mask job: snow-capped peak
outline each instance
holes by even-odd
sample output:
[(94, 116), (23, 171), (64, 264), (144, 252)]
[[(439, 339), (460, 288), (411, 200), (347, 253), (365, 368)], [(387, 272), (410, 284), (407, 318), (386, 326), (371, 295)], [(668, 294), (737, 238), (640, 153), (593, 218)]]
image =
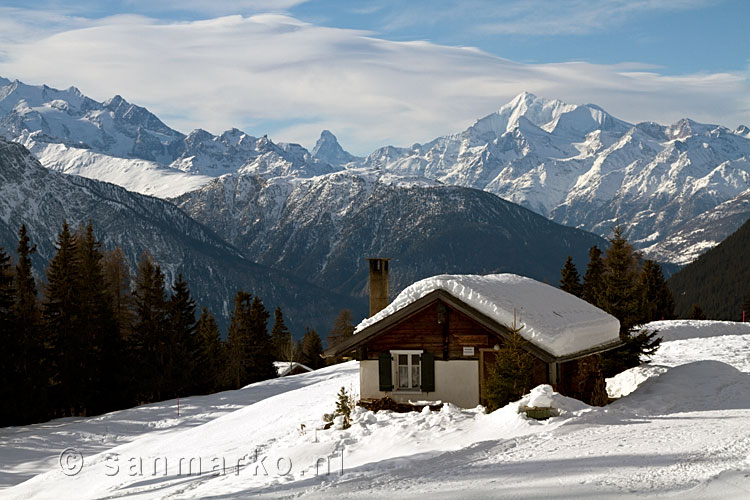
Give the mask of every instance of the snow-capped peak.
[(333, 166), (340, 166), (350, 163), (357, 159), (342, 148), (334, 134), (327, 130), (323, 130), (315, 146), (312, 151), (312, 156), (320, 161), (327, 163)]

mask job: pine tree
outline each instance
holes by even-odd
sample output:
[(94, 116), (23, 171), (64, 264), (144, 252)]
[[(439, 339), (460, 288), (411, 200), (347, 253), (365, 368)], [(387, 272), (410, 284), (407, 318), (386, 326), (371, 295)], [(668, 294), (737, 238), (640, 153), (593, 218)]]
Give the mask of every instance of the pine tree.
[(247, 384), (258, 381), (273, 378), (276, 374), (270, 337), (267, 331), (267, 322), (269, 315), (259, 298), (239, 290), (235, 296), (235, 305), (230, 324), (228, 338), (229, 357), (228, 362), (228, 383), (235, 388), (239, 388)]
[[(4, 367), (0, 371), (0, 401), (10, 402), (14, 400), (15, 373), (13, 369), (18, 355), (18, 343), (13, 327), (13, 320), (12, 311), (15, 295), (10, 257), (0, 247), (0, 344), (2, 348), (0, 352), (0, 366)], [(0, 427), (10, 425), (14, 420), (12, 404), (2, 404), (0, 408)]]
[(96, 414), (113, 409), (120, 403), (124, 380), (123, 372), (126, 365), (120, 357), (123, 345), (117, 331), (110, 300), (107, 294), (102, 261), (101, 243), (95, 238), (93, 224), (89, 219), (88, 224), (77, 233), (79, 267), (77, 285), (77, 291), (80, 310), (81, 338), (86, 343), (84, 360), (86, 371), (85, 405), (87, 414)]
[(601, 302), (604, 278), (605, 267), (602, 258), (602, 252), (597, 246), (593, 246), (589, 251), (589, 261), (586, 272), (583, 279), (582, 292), (582, 298), (593, 305), (599, 306)]
[(700, 305), (698, 304), (693, 304), (690, 315), (689, 319), (699, 320), (703, 320), (707, 319), (707, 318)]
[(605, 268), (601, 298), (599, 306), (607, 312), (616, 317), (620, 322), (620, 332), (622, 336), (627, 336), (633, 327), (641, 322), (642, 315), (639, 310), (639, 301), (637, 285), (639, 265), (638, 257), (633, 248), (622, 235), (622, 228), (618, 225), (614, 230), (614, 236), (609, 240), (610, 244), (604, 260)]
[(159, 266), (154, 263), (149, 253), (144, 253), (139, 262), (133, 298), (135, 307), (135, 321), (132, 335), (129, 340), (133, 372), (129, 375), (136, 389), (136, 396), (140, 402), (161, 400), (164, 387), (163, 371), (167, 354), (167, 303), (164, 286), (164, 275)]
[(68, 223), (64, 222), (56, 243), (56, 253), (50, 261), (47, 271), (47, 283), (44, 291), (43, 314), (47, 343), (49, 348), (48, 357), (51, 361), (53, 386), (56, 407), (60, 409), (62, 415), (82, 415), (89, 389), (87, 368), (88, 361), (89, 340), (82, 321), (83, 307), (80, 294), (80, 255), (78, 251), (78, 239), (70, 231)]
[(10, 371), (15, 381), (14, 390), (16, 405), (14, 423), (25, 423), (41, 420), (50, 416), (47, 399), (48, 390), (48, 365), (45, 355), (44, 343), (36, 284), (32, 272), (31, 255), (36, 252), (36, 245), (31, 245), (26, 226), (22, 224), (18, 234), (17, 260), (14, 271), (14, 279), (15, 299), (11, 311), (14, 335), (17, 340), (17, 352), (16, 361)]
[(337, 396), (335, 415), (342, 417), (342, 429), (347, 429), (351, 427), (351, 412), (355, 404), (352, 396), (347, 393), (346, 389), (342, 386)]
[(666, 284), (661, 268), (658, 263), (651, 260), (646, 260), (639, 276), (638, 282), (638, 286), (640, 298), (640, 308), (642, 316), (642, 323), (666, 319), (673, 319), (675, 316), (674, 311), (675, 305), (670, 291)]
[(321, 338), (315, 329), (311, 329), (307, 326), (302, 342), (302, 350), (301, 363), (314, 370), (322, 367), (325, 362), (321, 356), (323, 352), (323, 346)]
[(214, 316), (207, 308), (203, 307), (196, 326), (194, 360), (195, 365), (194, 376), (198, 393), (206, 394), (219, 390), (222, 385), (221, 375), (224, 368), (224, 347), (221, 340), (219, 328)]
[(493, 411), (504, 406), (508, 403), (519, 399), (531, 389), (534, 358), (525, 348), (527, 341), (519, 334), (523, 326), (516, 325), (515, 320), (509, 336), (504, 341), (496, 356), (496, 363), (490, 366), (486, 389), (489, 410)]
[(250, 363), (250, 382), (254, 382), (273, 378), (277, 376), (277, 372), (273, 363), (275, 361), (272, 343), (268, 330), (268, 322), (270, 315), (259, 297), (255, 296), (252, 303), (251, 314), (251, 324)]
[(113, 250), (104, 252), (102, 263), (105, 283), (105, 292), (109, 300), (115, 323), (115, 328), (122, 340), (126, 340), (130, 334), (134, 317), (134, 310), (133, 297), (131, 293), (131, 274), (124, 253), (119, 246)]
[[(334, 323), (334, 325), (327, 338), (328, 348), (333, 347), (345, 341), (353, 335), (355, 328), (352, 322), (352, 312), (348, 309), (342, 309), (339, 313)], [(340, 356), (328, 359), (329, 364), (339, 363), (344, 359)]]
[(291, 333), (285, 324), (281, 308), (277, 307), (274, 313), (274, 322), (271, 333), (271, 341), (275, 360), (282, 361), (293, 362), (293, 343)]
[(571, 256), (568, 256), (561, 273), (560, 289), (576, 296), (581, 297), (583, 293), (583, 286), (580, 282), (580, 277)]
[(616, 226), (604, 261), (605, 269), (602, 289), (598, 306), (615, 317), (620, 321), (620, 337), (624, 345), (616, 350), (605, 353), (602, 357), (602, 367), (605, 376), (609, 377), (626, 369), (636, 366), (642, 362), (642, 356), (652, 355), (660, 345), (661, 339), (656, 336), (658, 332), (645, 330), (638, 331), (636, 327), (643, 322), (638, 282), (639, 270), (639, 256), (623, 236), (621, 226)]
[(192, 373), (194, 369), (193, 359), (194, 345), (194, 337), (196, 324), (195, 315), (196, 305), (190, 294), (187, 283), (180, 273), (172, 288), (172, 294), (167, 304), (166, 349), (163, 370), (163, 377), (165, 381), (165, 397), (175, 397), (192, 389), (191, 385)]

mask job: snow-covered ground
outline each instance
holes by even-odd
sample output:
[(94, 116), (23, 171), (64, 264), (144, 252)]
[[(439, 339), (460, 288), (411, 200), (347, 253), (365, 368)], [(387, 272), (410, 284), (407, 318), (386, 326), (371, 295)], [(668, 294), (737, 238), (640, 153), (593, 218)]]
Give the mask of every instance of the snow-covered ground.
[[(0, 495), (4, 498), (245, 498), (252, 495), (264, 498), (386, 498), (427, 495), (431, 498), (621, 498), (631, 496), (701, 498), (750, 498), (750, 337), (742, 325), (718, 322), (658, 322), (667, 339), (649, 366), (639, 367), (608, 381), (610, 391), (628, 395), (604, 408), (597, 408), (536, 388), (533, 398), (550, 398), (562, 415), (539, 423), (517, 413), (519, 402), (487, 415), (480, 408), (463, 410), (449, 405), (438, 411), (404, 414), (355, 410), (352, 428), (321, 430), (322, 415), (333, 410), (339, 388), (357, 389), (358, 365), (351, 362), (317, 371), (254, 384), (238, 391), (181, 399), (179, 418), (176, 401), (167, 401), (86, 419), (66, 419), (0, 431)], [(60, 459), (60, 453), (67, 448), (75, 449)]]

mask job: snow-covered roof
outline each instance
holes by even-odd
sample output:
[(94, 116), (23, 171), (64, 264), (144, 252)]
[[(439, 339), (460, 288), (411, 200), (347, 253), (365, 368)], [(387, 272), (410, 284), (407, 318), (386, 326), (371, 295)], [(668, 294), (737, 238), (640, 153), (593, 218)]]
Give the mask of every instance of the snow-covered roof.
[(619, 321), (611, 315), (575, 296), (556, 288), (529, 278), (511, 274), (495, 274), (491, 275), (440, 275), (418, 281), (403, 290), (391, 304), (375, 315), (359, 323), (355, 330), (356, 334), (434, 291), (442, 290), (506, 327), (512, 327), (515, 309), (517, 316), (517, 325), (523, 325), (520, 334), (534, 345), (557, 357), (570, 355), (596, 347), (613, 343), (619, 339)]
[(273, 363), (278, 375), (280, 377), (288, 375), (297, 368), (301, 368), (307, 371), (313, 371), (312, 369), (303, 364), (295, 362), (277, 361), (273, 362)]

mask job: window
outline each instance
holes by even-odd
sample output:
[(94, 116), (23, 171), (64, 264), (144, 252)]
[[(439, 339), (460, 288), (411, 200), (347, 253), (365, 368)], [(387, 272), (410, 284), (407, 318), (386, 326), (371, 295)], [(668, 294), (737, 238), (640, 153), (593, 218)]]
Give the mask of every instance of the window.
[(422, 377), (421, 363), (422, 350), (411, 350), (409, 351), (391, 351), (392, 357), (394, 364), (395, 386), (397, 390), (404, 391), (421, 391)]

